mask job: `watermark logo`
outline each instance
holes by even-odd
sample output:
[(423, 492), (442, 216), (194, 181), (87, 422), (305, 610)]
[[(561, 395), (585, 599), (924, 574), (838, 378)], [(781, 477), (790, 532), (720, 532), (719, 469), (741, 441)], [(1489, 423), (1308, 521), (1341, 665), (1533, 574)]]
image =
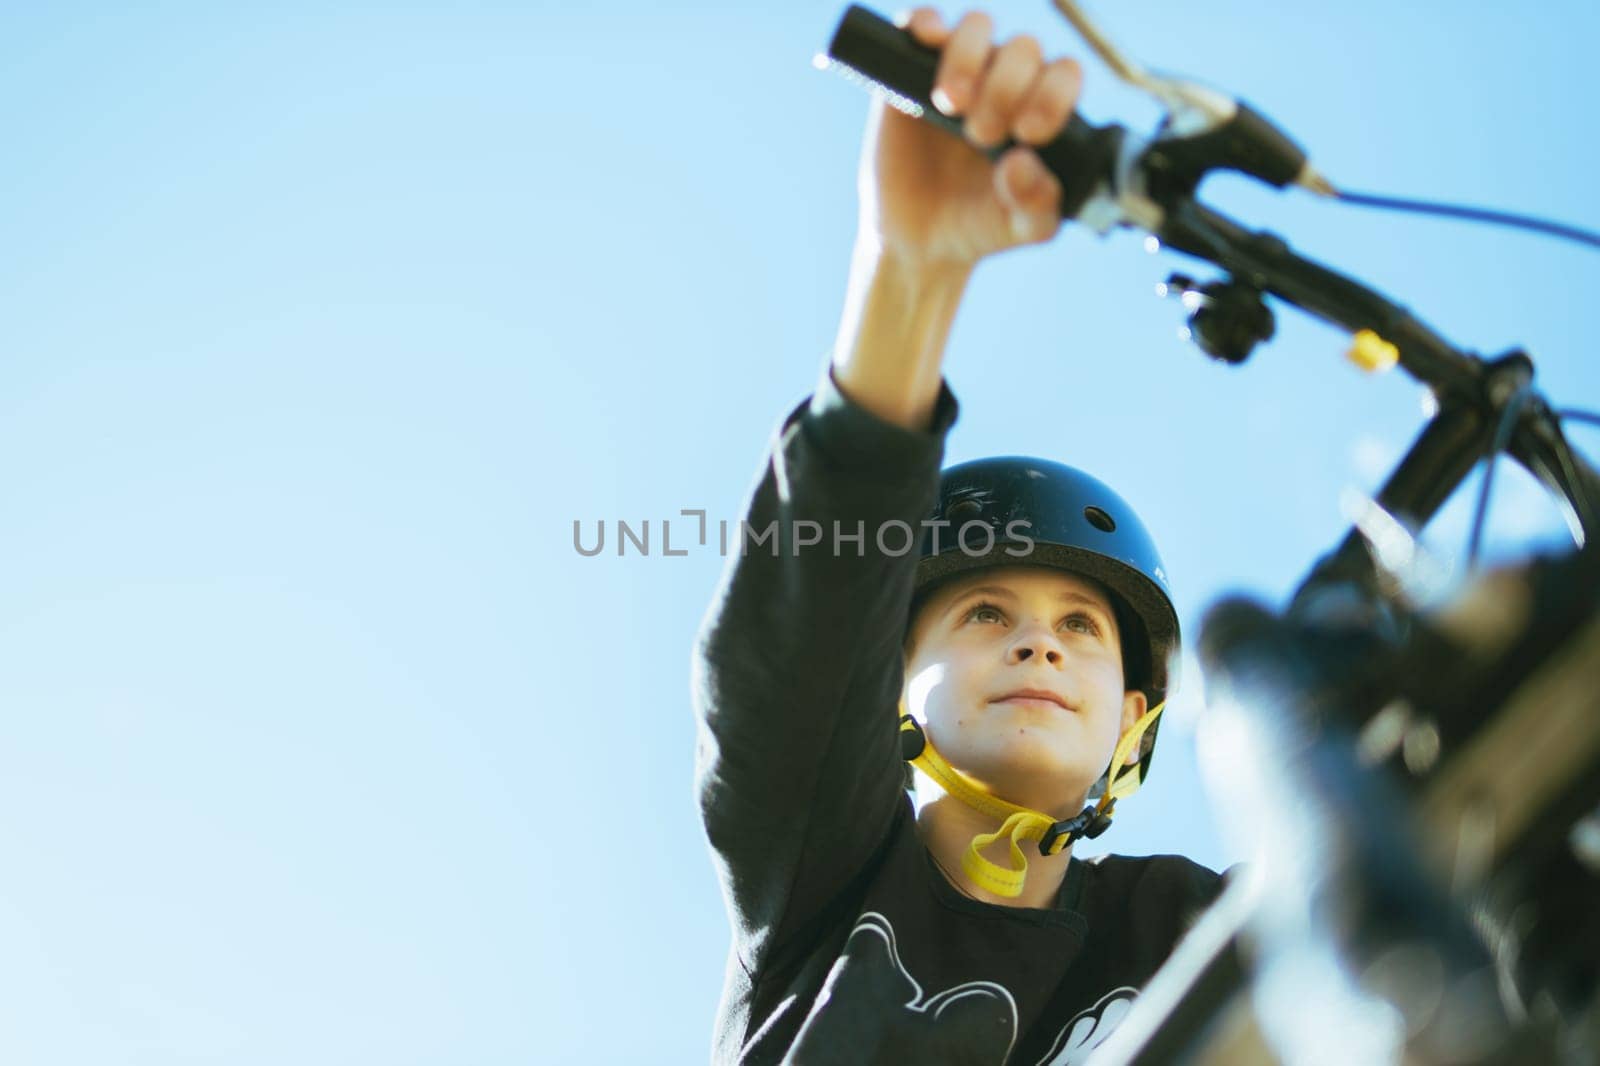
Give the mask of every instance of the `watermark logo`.
[[(950, 543), (970, 558), (989, 556), (1001, 542), (1004, 554), (1020, 558), (1031, 554), (1035, 541), (1026, 533), (1032, 524), (1020, 518), (1005, 524), (1002, 537), (991, 523), (977, 518), (956, 526), (946, 519), (925, 519), (917, 525), (898, 519), (884, 521), (869, 533), (865, 520), (855, 521), (853, 529), (835, 519), (830, 532), (815, 520), (796, 519), (788, 523), (787, 536), (783, 536), (784, 524), (776, 518), (760, 528), (743, 519), (736, 522), (716, 521), (716, 553), (725, 557), (732, 551), (742, 556), (764, 550), (776, 558), (783, 554), (799, 555), (802, 550), (824, 550), (839, 558), (852, 549), (855, 557), (865, 557), (869, 543), (883, 556), (900, 557), (917, 550), (924, 536), (928, 536), (933, 554), (948, 550)], [(686, 531), (680, 522), (680, 545), (674, 548), (672, 519), (659, 520), (659, 555), (682, 557), (696, 548), (710, 548), (711, 525), (704, 509), (683, 509), (678, 517), (695, 519)], [(652, 555), (652, 520), (633, 523), (620, 518), (610, 523), (610, 540), (615, 556)], [(573, 545), (578, 554), (590, 558), (607, 552), (608, 522), (597, 519), (589, 532), (583, 520), (573, 519)], [(941, 537), (948, 535), (953, 539), (942, 544)]]

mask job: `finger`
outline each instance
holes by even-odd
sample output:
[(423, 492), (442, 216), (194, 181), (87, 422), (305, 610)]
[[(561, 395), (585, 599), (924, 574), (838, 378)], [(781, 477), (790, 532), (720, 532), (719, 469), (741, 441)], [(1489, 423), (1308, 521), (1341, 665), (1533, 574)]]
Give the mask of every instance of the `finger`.
[(1011, 39), (997, 49), (979, 84), (974, 102), (969, 106), (964, 131), (970, 140), (984, 146), (996, 145), (1003, 139), (1026, 92), (1038, 77), (1042, 62), (1040, 45), (1035, 38), (1023, 35)]
[(931, 99), (940, 110), (951, 116), (962, 114), (971, 104), (980, 78), (989, 58), (992, 21), (984, 12), (967, 12), (959, 21), (942, 48)]
[(1016, 141), (1034, 144), (1047, 144), (1061, 132), (1074, 110), (1082, 85), (1082, 68), (1074, 59), (1060, 58), (1045, 66), (1026, 94), (1011, 125), (1010, 134)]
[(929, 47), (942, 48), (950, 35), (951, 30), (945, 26), (941, 17), (935, 8), (924, 6), (898, 13), (894, 20), (896, 25), (906, 30), (920, 43)]

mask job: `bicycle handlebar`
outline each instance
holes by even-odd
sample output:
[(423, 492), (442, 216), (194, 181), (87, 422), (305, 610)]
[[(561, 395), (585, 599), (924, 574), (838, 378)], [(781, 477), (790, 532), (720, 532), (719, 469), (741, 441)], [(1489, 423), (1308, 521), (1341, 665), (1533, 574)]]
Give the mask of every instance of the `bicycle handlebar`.
[[(940, 53), (866, 8), (854, 4), (847, 9), (828, 48), (829, 59), (887, 93), (892, 104), (955, 135), (961, 136), (961, 121), (943, 114), (931, 100)], [(1074, 219), (1093, 194), (1116, 157), (1124, 130), (1118, 126), (1093, 127), (1074, 111), (1062, 133), (1050, 143), (1034, 150), (1062, 184), (1061, 214)], [(984, 153), (995, 160), (1016, 143), (1008, 140)]]
[[(1062, 184), (1061, 214), (1103, 230), (1117, 224), (1145, 229), (1173, 249), (1221, 267), (1255, 294), (1269, 294), (1353, 333), (1369, 330), (1396, 349), (1399, 366), (1433, 390), (1443, 410), (1475, 412), (1474, 461), (1486, 451), (1515, 379), (1526, 385), (1532, 378), (1532, 362), (1516, 354), (1491, 363), (1455, 347), (1404, 308), (1353, 279), (1295, 253), (1284, 240), (1268, 232), (1254, 232), (1193, 198), (1200, 178), (1212, 169), (1231, 168), (1258, 175), (1279, 186), (1292, 160), (1304, 161), (1304, 154), (1246, 107), (1225, 130), (1147, 142), (1117, 124), (1094, 127), (1074, 112), (1062, 134), (1036, 153)], [(961, 124), (938, 110), (930, 101), (940, 53), (871, 11), (854, 4), (845, 11), (827, 54), (836, 65), (885, 93), (895, 105), (958, 136)], [(1600, 533), (1600, 475), (1567, 447), (1548, 406), (1537, 396), (1525, 408), (1508, 443), (1508, 452), (1559, 498), (1576, 523), (1575, 539), (1584, 544)], [(1406, 479), (1392, 479), (1379, 503), (1424, 524), (1470, 469), (1451, 456), (1433, 450), (1413, 455)], [(995, 159), (1015, 144), (1009, 141), (986, 152)], [(1203, 152), (1191, 150), (1202, 138), (1209, 147)]]

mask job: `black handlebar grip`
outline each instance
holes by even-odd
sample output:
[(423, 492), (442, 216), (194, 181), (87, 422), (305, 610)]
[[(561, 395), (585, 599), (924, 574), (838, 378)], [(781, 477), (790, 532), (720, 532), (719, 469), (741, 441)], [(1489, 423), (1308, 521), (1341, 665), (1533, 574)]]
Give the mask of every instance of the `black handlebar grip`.
[[(917, 41), (906, 31), (864, 7), (852, 4), (844, 14), (827, 51), (830, 59), (874, 85), (920, 109), (920, 118), (961, 137), (961, 121), (947, 116), (933, 105), (931, 98), (940, 52)], [(1076, 217), (1100, 181), (1110, 181), (1124, 131), (1118, 126), (1093, 127), (1074, 111), (1066, 128), (1046, 146), (1031, 146), (1062, 185), (1060, 212), (1065, 219)], [(984, 152), (995, 160), (1017, 142), (1009, 140)]]

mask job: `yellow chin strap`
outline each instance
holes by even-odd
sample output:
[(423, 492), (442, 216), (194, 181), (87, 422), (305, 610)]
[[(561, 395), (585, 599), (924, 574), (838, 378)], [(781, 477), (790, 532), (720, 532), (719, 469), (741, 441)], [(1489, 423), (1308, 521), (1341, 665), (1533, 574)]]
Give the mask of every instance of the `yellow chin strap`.
[[(1071, 819), (1060, 822), (1043, 813), (1007, 802), (979, 788), (940, 756), (918, 723), (907, 713), (902, 700), (899, 718), (903, 757), (950, 794), (969, 807), (1002, 823), (995, 832), (974, 836), (962, 858), (962, 870), (978, 886), (1004, 898), (1015, 898), (1021, 894), (1029, 867), (1020, 842), (1037, 840), (1040, 854), (1056, 855), (1078, 837), (1096, 837), (1109, 826), (1116, 801), (1134, 793), (1140, 786), (1138, 766), (1125, 766), (1126, 756), (1140, 744), (1142, 737), (1164, 708), (1164, 701), (1148, 711), (1120, 738), (1111, 760), (1107, 785), (1097, 804)], [(993, 863), (981, 854), (982, 849), (1002, 838), (1009, 838), (1009, 868)]]

